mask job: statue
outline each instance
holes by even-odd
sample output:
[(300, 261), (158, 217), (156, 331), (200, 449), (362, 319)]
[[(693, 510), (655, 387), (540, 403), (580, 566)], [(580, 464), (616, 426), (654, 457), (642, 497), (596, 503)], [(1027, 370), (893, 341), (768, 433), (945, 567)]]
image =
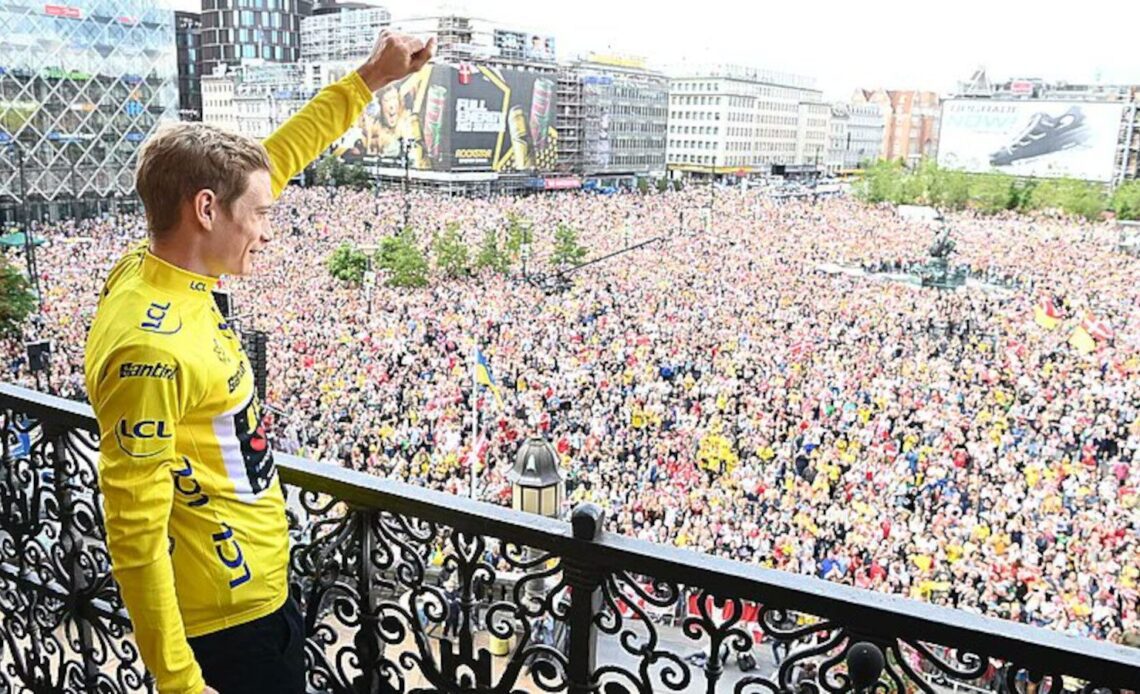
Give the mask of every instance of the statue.
[(937, 259), (948, 260), (950, 255), (953, 253), (956, 247), (956, 242), (950, 238), (950, 229), (944, 225), (940, 234), (933, 244), (929, 247), (928, 252), (932, 259)]
[(965, 283), (966, 279), (965, 272), (961, 271), (955, 273), (950, 271), (949, 261), (956, 248), (956, 242), (950, 238), (950, 228), (944, 224), (938, 236), (928, 249), (929, 258), (925, 266), (920, 272), (922, 285), (948, 289), (955, 288)]

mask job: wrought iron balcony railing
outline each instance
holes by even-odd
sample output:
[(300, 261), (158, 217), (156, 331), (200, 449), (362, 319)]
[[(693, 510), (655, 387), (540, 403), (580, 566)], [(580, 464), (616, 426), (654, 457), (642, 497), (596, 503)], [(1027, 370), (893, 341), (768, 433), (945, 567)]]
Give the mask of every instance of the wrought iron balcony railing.
[[(528, 515), (279, 454), (278, 464), (295, 520), (290, 585), (305, 614), (307, 682), (314, 692), (671, 692), (933, 692), (981, 690), (1054, 694), (1067, 691), (1120, 693), (1140, 688), (1140, 651), (599, 532), (597, 508), (578, 508), (569, 523)], [(96, 424), (89, 407), (0, 384), (0, 425), (5, 431), (0, 468), (0, 693), (154, 691), (130, 635), (130, 624), (109, 571), (96, 478)]]

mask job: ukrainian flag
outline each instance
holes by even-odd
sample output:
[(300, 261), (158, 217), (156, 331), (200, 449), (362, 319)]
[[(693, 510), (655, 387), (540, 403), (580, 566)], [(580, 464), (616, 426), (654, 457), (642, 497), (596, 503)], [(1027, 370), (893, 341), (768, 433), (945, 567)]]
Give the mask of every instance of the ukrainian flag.
[(499, 407), (502, 408), (503, 404), (501, 394), (494, 380), (489, 363), (486, 358), (480, 350), (476, 350), (475, 379), (476, 384), (485, 386), (490, 389)]

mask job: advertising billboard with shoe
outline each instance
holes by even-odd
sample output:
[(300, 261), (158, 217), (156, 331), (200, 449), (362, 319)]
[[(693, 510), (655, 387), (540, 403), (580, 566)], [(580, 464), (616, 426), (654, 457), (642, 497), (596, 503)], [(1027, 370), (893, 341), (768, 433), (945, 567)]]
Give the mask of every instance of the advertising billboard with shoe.
[(1000, 172), (1017, 176), (1049, 178), (1068, 177), (1093, 181), (1109, 181), (1113, 178), (1124, 107), (1118, 103), (1042, 101), (1001, 101), (985, 99), (957, 99), (943, 103), (937, 161), (941, 167), (979, 173)]

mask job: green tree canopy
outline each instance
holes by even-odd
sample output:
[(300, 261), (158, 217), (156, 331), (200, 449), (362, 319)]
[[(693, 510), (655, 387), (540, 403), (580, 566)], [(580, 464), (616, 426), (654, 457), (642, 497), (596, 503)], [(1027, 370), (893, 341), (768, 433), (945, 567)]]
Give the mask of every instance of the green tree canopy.
[(368, 265), (368, 258), (363, 252), (346, 242), (336, 248), (326, 261), (328, 269), (334, 278), (358, 286), (362, 281)]
[(459, 224), (452, 222), (447, 225), (444, 232), (436, 237), (434, 244), (435, 259), (437, 268), (446, 276), (452, 278), (466, 276), (469, 272), (469, 252), (459, 232)]
[(503, 274), (509, 270), (510, 264), (510, 259), (500, 246), (497, 230), (491, 229), (485, 235), (476, 260), (476, 267), (481, 270), (488, 269)]
[(577, 230), (566, 224), (560, 223), (555, 230), (554, 241), (554, 247), (550, 261), (555, 266), (568, 265), (572, 266), (580, 264), (589, 251), (579, 243)]
[(4, 257), (0, 255), (0, 336), (14, 339), (19, 338), (24, 324), (30, 314), (34, 312), (36, 307), (35, 298), (30, 289), (29, 283), (24, 274), (11, 265)]
[(388, 273), (387, 285), (392, 287), (411, 288), (422, 287), (428, 284), (429, 265), (427, 259), (415, 242), (413, 232), (407, 228), (396, 235), (384, 238), (381, 242), (378, 254), (378, 266)]

